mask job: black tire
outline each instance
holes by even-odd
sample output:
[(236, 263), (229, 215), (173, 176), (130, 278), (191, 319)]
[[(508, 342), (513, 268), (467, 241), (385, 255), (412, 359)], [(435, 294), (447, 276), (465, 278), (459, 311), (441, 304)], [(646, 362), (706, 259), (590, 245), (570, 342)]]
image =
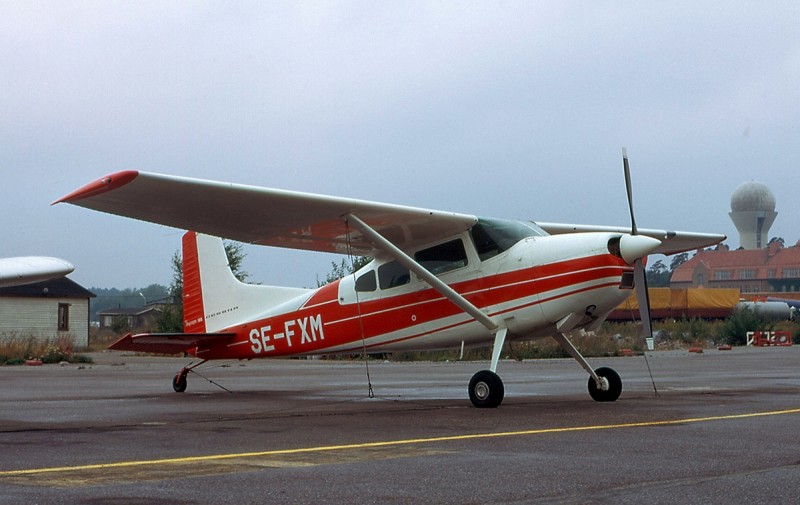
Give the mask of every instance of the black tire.
[(504, 396), (504, 386), (502, 381), (497, 374), (489, 370), (481, 370), (473, 375), (469, 383), (469, 397), (474, 406), (478, 408), (497, 408), (501, 403)]
[(622, 382), (620, 377), (616, 371), (611, 368), (606, 367), (602, 367), (595, 370), (597, 375), (607, 380), (609, 386), (608, 390), (602, 390), (598, 388), (595, 380), (590, 376), (588, 383), (588, 388), (590, 396), (596, 401), (601, 402), (612, 402), (617, 400), (621, 394), (622, 390)]
[(172, 379), (172, 385), (175, 392), (180, 393), (184, 392), (187, 387), (187, 379), (186, 374), (180, 372)]

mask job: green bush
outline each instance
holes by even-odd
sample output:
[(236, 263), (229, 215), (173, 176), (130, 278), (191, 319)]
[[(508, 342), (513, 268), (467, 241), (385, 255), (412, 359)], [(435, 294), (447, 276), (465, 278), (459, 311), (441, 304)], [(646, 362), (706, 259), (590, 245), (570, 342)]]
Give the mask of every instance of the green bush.
[(720, 337), (727, 343), (731, 345), (746, 345), (747, 341), (747, 332), (754, 331), (772, 331), (774, 327), (774, 323), (767, 320), (748, 307), (738, 307), (729, 318), (724, 321), (720, 329)]
[(670, 340), (675, 341), (681, 344), (692, 345), (702, 343), (708, 340), (714, 340), (717, 335), (717, 330), (714, 324), (706, 320), (697, 318), (684, 318), (671, 321), (664, 321), (657, 324), (667, 330), (670, 336)]

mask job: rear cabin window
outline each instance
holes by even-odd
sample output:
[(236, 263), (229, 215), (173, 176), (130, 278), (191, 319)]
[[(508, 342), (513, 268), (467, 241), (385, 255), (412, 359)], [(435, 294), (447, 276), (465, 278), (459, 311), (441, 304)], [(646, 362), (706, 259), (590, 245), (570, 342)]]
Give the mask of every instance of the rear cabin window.
[(387, 289), (404, 285), (410, 283), (410, 277), (409, 270), (396, 261), (392, 261), (392, 262), (382, 265), (378, 268), (378, 276), (379, 284), (381, 289)]
[(419, 251), (415, 254), (415, 258), (418, 263), (426, 269), (435, 275), (439, 275), (449, 271), (467, 266), (468, 261), (465, 249), (462, 240), (457, 239)]

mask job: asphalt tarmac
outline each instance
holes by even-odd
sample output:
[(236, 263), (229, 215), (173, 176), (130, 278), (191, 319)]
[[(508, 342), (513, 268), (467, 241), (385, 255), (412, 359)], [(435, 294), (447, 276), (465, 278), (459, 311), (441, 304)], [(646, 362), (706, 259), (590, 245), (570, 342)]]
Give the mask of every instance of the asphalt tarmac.
[[(613, 366), (623, 378), (623, 396), (615, 403), (595, 403), (586, 392), (587, 374), (572, 360), (502, 361), (498, 370), (506, 385), (506, 399), (498, 409), (474, 409), (467, 398), (467, 383), (474, 372), (488, 366), (481, 362), (415, 363), (368, 362), (373, 395), (370, 399), (365, 362), (286, 360), (207, 364), (196, 370), (215, 383), (190, 373), (188, 391), (174, 394), (169, 380), (189, 360), (100, 353), (91, 365), (0, 367), (0, 503), (52, 504), (361, 503), (389, 504), (644, 503), (796, 503), (800, 492), (800, 348), (741, 348), (697, 354), (679, 351), (649, 353), (647, 357), (592, 359), (593, 366)], [(654, 394), (648, 364), (659, 394)]]

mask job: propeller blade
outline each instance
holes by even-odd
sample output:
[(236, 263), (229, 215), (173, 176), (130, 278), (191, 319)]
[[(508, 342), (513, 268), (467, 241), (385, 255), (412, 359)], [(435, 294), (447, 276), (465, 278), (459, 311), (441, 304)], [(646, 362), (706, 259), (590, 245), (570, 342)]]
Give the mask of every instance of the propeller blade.
[[(654, 351), (654, 343), (652, 331), (650, 304), (643, 257), (656, 247), (641, 242), (641, 237), (637, 237), (637, 241), (630, 241), (629, 250), (635, 256), (634, 265), (634, 282), (642, 325), (642, 335), (645, 339), (649, 351)], [(627, 195), (631, 218), (631, 238), (636, 237), (638, 233), (634, 215), (634, 207), (630, 171), (626, 147), (622, 147), (623, 164)]]
[(642, 335), (646, 341), (648, 350), (653, 352), (654, 348), (651, 320), (649, 295), (648, 291), (644, 264), (641, 258), (635, 261), (634, 266), (634, 280), (637, 299), (639, 307), (640, 317), (642, 321)]
[(634, 210), (631, 179), (626, 147), (622, 147), (623, 159), (623, 164), (627, 195), (631, 219), (631, 235), (637, 235), (638, 231), (634, 215)]

